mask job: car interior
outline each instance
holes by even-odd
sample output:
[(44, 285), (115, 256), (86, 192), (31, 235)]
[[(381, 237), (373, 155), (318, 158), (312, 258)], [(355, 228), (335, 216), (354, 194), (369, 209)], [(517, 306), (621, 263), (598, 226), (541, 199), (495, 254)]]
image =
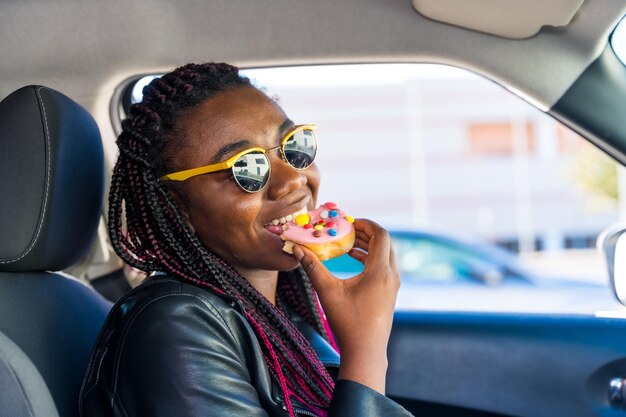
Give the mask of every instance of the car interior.
[[(442, 64), (471, 71), (527, 102), (583, 137), (623, 166), (626, 162), (626, 67), (611, 46), (611, 35), (626, 13), (625, 0), (555, 0), (550, 2), (509, 0), (355, 0), (333, 1), (275, 0), (259, 2), (212, 0), (83, 2), (75, 0), (35, 0), (24, 2), (0, 1), (1, 64), (0, 71), (0, 203), (0, 416), (78, 416), (79, 391), (93, 345), (111, 305), (134, 284), (132, 275), (111, 250), (106, 238), (107, 188), (116, 155), (115, 136), (134, 85), (146, 75), (161, 74), (188, 62), (229, 62), (246, 69), (339, 64), (402, 63)], [(444, 311), (396, 311), (388, 353), (387, 395), (418, 416), (499, 417), (626, 417), (626, 393), (620, 390), (626, 374), (626, 315), (541, 314)]]

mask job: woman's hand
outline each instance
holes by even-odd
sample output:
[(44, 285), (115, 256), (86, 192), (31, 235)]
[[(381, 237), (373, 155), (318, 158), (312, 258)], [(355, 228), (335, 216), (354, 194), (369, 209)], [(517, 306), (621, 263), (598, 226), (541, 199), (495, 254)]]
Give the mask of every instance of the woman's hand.
[(365, 269), (359, 274), (347, 280), (338, 279), (329, 272), (313, 252), (300, 245), (294, 245), (294, 254), (309, 276), (317, 292), (327, 318), (341, 349), (341, 364), (338, 377), (361, 383), (384, 394), (387, 360), (386, 351), (392, 323), (395, 302), (400, 282), (388, 232), (378, 224), (364, 219), (357, 219), (354, 224), (356, 231), (356, 242), (349, 255), (363, 263)]

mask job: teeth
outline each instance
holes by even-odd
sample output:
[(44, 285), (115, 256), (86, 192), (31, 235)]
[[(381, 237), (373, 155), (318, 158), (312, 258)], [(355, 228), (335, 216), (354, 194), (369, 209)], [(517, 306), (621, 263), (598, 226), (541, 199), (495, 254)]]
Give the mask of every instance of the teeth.
[(270, 223), (274, 225), (283, 225), (290, 221), (292, 221), (299, 215), (308, 213), (306, 206), (300, 210), (293, 213), (284, 217), (272, 220)]

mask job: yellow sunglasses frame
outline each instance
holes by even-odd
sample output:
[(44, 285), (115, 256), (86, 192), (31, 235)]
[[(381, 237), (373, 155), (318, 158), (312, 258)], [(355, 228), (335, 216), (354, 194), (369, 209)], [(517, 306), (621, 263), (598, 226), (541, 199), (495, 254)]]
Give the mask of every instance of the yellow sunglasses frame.
[[(171, 173), (160, 177), (160, 181), (184, 181), (195, 176), (224, 170), (231, 169), (238, 158), (248, 153), (255, 152), (260, 152), (266, 155), (273, 151), (280, 149), (282, 159), (286, 161), (283, 148), (286, 142), (295, 134), (304, 130), (310, 130), (314, 131), (316, 128), (316, 124), (304, 124), (302, 125), (298, 125), (284, 136), (279, 146), (266, 150), (262, 148), (258, 147), (249, 148), (234, 155), (227, 160), (223, 162)], [(269, 165), (269, 172), (271, 175), (271, 165)], [(294, 167), (294, 169), (302, 170), (307, 168), (299, 169)], [(244, 189), (244, 191), (249, 191)]]

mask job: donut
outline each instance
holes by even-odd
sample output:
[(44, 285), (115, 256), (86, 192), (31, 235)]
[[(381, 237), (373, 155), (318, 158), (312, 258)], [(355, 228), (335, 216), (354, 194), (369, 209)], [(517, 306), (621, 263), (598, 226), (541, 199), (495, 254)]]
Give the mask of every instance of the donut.
[(285, 242), (282, 250), (292, 255), (294, 243), (302, 245), (314, 252), (322, 260), (327, 260), (345, 254), (354, 246), (355, 238), (354, 219), (339, 208), (335, 203), (328, 202), (313, 210), (298, 215), (292, 220), (287, 222), (281, 237)]

